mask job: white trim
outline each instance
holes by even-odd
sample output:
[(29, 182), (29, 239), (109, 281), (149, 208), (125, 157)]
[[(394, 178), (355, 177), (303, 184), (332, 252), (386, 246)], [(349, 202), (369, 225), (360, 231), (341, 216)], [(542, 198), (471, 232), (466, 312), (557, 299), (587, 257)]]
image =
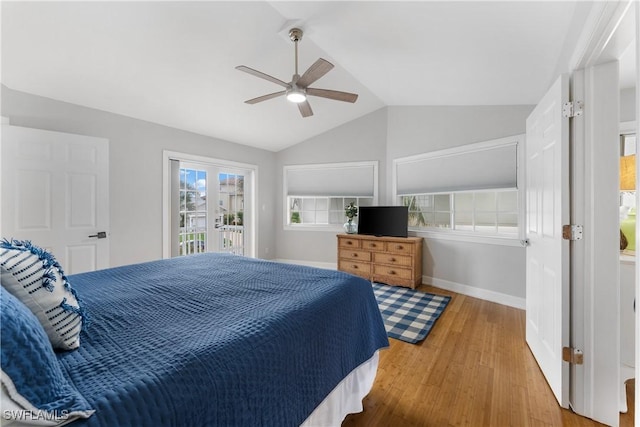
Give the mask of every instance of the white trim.
[[(636, 55), (636, 69), (635, 122), (636, 133), (637, 131), (637, 126), (640, 122), (640, 95), (638, 89), (640, 85), (640, 56), (638, 52), (640, 49), (640, 4), (636, 2), (635, 7), (635, 33)], [(635, 321), (635, 390), (638, 390), (640, 383), (640, 317), (636, 310)], [(636, 302), (640, 294), (640, 252), (636, 252), (635, 281), (635, 288)], [(636, 163), (636, 188), (640, 188), (640, 164)], [(640, 411), (635, 409), (634, 425), (640, 426)], [(640, 407), (640, 393), (635, 392), (635, 408)], [(640, 210), (640, 198), (636, 197), (636, 210)], [(640, 227), (636, 227), (636, 242), (640, 234)]]
[(525, 298), (518, 297), (498, 292), (459, 283), (443, 279), (434, 278), (429, 276), (423, 276), (423, 283), (432, 285), (432, 286), (461, 294), (472, 297), (524, 310), (526, 307)]
[(251, 172), (249, 178), (250, 182), (251, 194), (249, 200), (252, 210), (248, 226), (250, 227), (249, 233), (251, 242), (246, 248), (246, 256), (251, 257), (255, 257), (258, 251), (258, 237), (257, 228), (259, 211), (257, 202), (258, 186), (258, 166), (253, 164), (244, 163), (173, 151), (163, 150), (163, 174), (162, 181), (163, 185), (162, 198), (162, 242), (163, 258), (171, 258), (170, 240), (171, 230), (170, 216), (168, 214), (170, 207), (171, 176), (170, 171), (170, 160), (176, 160), (228, 168), (249, 170)]
[(298, 265), (302, 265), (312, 267), (320, 268), (324, 269), (337, 270), (337, 263), (318, 262), (305, 260), (301, 260), (285, 259), (278, 258), (273, 260), (277, 262)]
[(288, 224), (283, 227), (284, 231), (301, 231), (324, 232), (330, 232), (334, 233), (339, 232), (344, 232), (343, 226), (335, 224), (304, 224), (288, 225)]
[(594, 2), (575, 49), (570, 61), (570, 70), (585, 68), (601, 63), (618, 59), (621, 52), (617, 51), (621, 45), (628, 46), (619, 39), (611, 41), (622, 36), (626, 41), (632, 41), (628, 33), (630, 22), (624, 19), (635, 0), (622, 0), (620, 1)]
[[(524, 298), (514, 296), (459, 283), (442, 279), (435, 278), (428, 276), (422, 276), (422, 283), (464, 295), (508, 306), (524, 310), (526, 305)], [(297, 265), (302, 265), (326, 269), (337, 270), (337, 263), (318, 262), (303, 260), (281, 259), (276, 259), (273, 261)]]
[(633, 133), (636, 133), (636, 120), (632, 121), (620, 122), (620, 133), (621, 135)]

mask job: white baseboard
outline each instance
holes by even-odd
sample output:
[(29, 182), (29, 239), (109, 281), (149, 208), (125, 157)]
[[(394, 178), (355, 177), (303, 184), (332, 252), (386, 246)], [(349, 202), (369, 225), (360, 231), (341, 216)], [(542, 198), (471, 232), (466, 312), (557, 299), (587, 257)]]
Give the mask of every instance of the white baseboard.
[(485, 300), (516, 308), (526, 310), (526, 299), (493, 291), (466, 285), (451, 281), (431, 277), (427, 276), (423, 276), (423, 283), (431, 284), (433, 286), (468, 296)]
[(303, 260), (283, 259), (277, 259), (273, 260), (279, 262), (292, 264), (303, 265), (320, 268), (335, 270), (337, 270), (337, 264), (335, 263), (318, 262), (312, 261)]
[[(427, 276), (423, 276), (422, 282), (440, 288), (461, 294), (524, 310), (526, 307), (526, 300), (523, 298), (462, 284), (455, 282), (431, 277)], [(319, 262), (303, 260), (281, 259), (274, 259), (278, 262), (316, 267), (320, 268), (336, 270), (338, 265), (335, 263)]]

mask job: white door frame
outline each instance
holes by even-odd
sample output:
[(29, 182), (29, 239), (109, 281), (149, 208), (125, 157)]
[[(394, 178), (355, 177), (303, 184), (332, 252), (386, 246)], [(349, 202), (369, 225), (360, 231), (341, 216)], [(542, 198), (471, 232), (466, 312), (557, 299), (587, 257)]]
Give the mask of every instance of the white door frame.
[[(576, 412), (615, 427), (619, 422), (618, 404), (620, 365), (619, 287), (618, 161), (618, 144), (604, 144), (603, 141), (617, 141), (619, 132), (619, 97), (617, 60), (636, 32), (631, 0), (594, 4), (569, 66), (573, 70), (572, 87), (573, 100), (585, 101), (584, 116), (572, 119), (572, 221), (585, 226), (584, 240), (572, 243), (572, 346), (584, 350), (584, 365), (572, 366), (571, 406)], [(636, 408), (639, 400), (636, 392)]]
[(171, 177), (170, 160), (177, 160), (187, 162), (199, 163), (218, 167), (236, 169), (241, 169), (250, 171), (250, 175), (244, 179), (251, 191), (249, 198), (245, 200), (245, 208), (249, 207), (252, 213), (249, 217), (249, 221), (244, 225), (248, 228), (245, 232), (247, 237), (245, 251), (245, 256), (254, 257), (258, 246), (256, 227), (258, 222), (257, 196), (258, 190), (257, 186), (258, 180), (258, 166), (256, 165), (243, 163), (172, 151), (163, 150), (163, 200), (162, 204), (163, 242), (163, 258), (171, 258), (171, 252), (170, 242), (171, 232), (170, 202), (171, 198)]

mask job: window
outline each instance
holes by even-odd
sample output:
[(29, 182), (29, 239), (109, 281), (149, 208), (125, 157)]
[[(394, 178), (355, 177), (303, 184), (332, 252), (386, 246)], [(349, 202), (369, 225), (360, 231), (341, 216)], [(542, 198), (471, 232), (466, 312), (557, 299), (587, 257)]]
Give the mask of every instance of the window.
[(409, 228), (416, 231), (438, 228), (478, 233), (486, 235), (507, 235), (518, 236), (519, 215), (518, 200), (518, 190), (501, 190), (497, 191), (485, 190), (485, 191), (411, 195), (400, 196), (400, 203), (409, 207)]
[(452, 238), (472, 241), (476, 238), (500, 238), (491, 242), (504, 243), (510, 239), (516, 242), (523, 237), (524, 199), (523, 178), (521, 167), (524, 135), (520, 135), (404, 158), (393, 161), (393, 188), (398, 204), (409, 207), (409, 230), (416, 232), (428, 232), (430, 237)]
[(377, 203), (377, 162), (353, 162), (326, 164), (285, 166), (283, 170), (284, 197), (285, 201), (284, 216), (284, 224), (286, 229), (338, 230), (348, 220), (344, 214), (345, 207), (352, 201), (358, 206), (371, 206)]
[(357, 206), (369, 206), (373, 205), (373, 197), (301, 197), (289, 196), (288, 201), (289, 209), (288, 213), (289, 221), (289, 225), (343, 225), (347, 220), (345, 213), (345, 208), (351, 201)]

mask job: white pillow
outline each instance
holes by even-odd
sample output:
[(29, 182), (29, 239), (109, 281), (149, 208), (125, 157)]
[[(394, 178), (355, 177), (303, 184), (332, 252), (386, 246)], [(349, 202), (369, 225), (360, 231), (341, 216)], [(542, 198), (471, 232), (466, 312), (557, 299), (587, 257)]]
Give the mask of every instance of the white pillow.
[(3, 239), (0, 243), (0, 281), (3, 287), (29, 308), (39, 320), (47, 334), (54, 349), (69, 350), (77, 349), (80, 345), (79, 335), (85, 321), (84, 311), (81, 307), (75, 292), (71, 287), (59, 264), (49, 252), (26, 241), (10, 240)]

